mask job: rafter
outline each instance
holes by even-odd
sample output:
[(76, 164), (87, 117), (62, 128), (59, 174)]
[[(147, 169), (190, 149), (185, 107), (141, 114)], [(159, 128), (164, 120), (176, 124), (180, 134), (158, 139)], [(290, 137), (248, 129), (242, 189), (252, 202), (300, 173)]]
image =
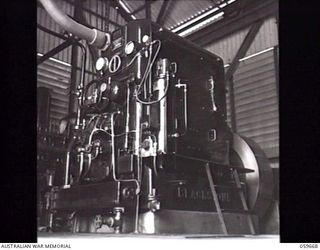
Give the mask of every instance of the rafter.
[(167, 8), (172, 1), (173, 0), (164, 0), (163, 4), (162, 5), (158, 16), (156, 22), (160, 25), (162, 26), (164, 22), (165, 17), (165, 13), (167, 9)]
[(145, 0), (145, 7), (146, 19), (152, 20), (151, 19), (151, 1), (149, 0)]
[(123, 8), (119, 2), (120, 1), (115, 0), (114, 2), (113, 0), (111, 1), (109, 0), (110, 4), (113, 8), (117, 9), (119, 13), (125, 20), (127, 22), (134, 20), (132, 16)]

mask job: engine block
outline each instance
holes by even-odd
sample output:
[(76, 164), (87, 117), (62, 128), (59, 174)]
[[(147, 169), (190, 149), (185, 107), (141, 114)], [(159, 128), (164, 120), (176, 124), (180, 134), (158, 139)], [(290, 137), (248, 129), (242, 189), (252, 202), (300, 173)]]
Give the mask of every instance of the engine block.
[(223, 62), (221, 58), (201, 48), (147, 20), (136, 20), (111, 33), (111, 45), (102, 52), (95, 65), (100, 76), (78, 89), (79, 103), (66, 157), (66, 162), (61, 179), (56, 180), (48, 195), (47, 203), (48, 219), (48, 227), (54, 231), (105, 233), (180, 234), (259, 234), (259, 220), (263, 215), (272, 198), (272, 179), (270, 166), (263, 152), (256, 144), (233, 133), (226, 123), (226, 93)]

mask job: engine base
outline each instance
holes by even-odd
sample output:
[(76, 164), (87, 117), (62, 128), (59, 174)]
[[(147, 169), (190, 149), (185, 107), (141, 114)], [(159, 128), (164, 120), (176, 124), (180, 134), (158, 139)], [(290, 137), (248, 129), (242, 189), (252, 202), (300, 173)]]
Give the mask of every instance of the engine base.
[[(139, 231), (143, 234), (161, 234), (179, 235), (177, 234), (192, 235), (207, 234), (214, 235), (216, 234), (220, 236), (223, 234), (222, 228), (219, 221), (218, 213), (214, 212), (181, 211), (177, 210), (162, 210), (155, 213), (149, 212), (140, 215), (139, 221), (140, 223)], [(228, 230), (228, 235), (240, 235), (251, 234), (248, 222), (249, 216), (248, 214), (234, 213), (222, 213)], [(255, 228), (258, 228), (258, 217), (251, 215)]]

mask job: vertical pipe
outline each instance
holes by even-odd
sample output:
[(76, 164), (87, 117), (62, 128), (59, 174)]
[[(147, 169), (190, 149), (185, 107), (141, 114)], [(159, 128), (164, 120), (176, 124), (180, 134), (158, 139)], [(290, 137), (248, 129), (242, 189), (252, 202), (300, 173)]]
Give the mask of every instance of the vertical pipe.
[(147, 19), (151, 20), (151, 5), (150, 0), (145, 0), (145, 4), (146, 18)]
[[(135, 133), (134, 150), (134, 154), (138, 156), (139, 159), (140, 153), (139, 154), (140, 148), (141, 128), (141, 122), (142, 108), (142, 104), (137, 101), (135, 101)], [(142, 56), (140, 54), (137, 59), (137, 79), (141, 80), (142, 76), (141, 67), (142, 60)], [(142, 38), (141, 37), (141, 29), (139, 26), (138, 31), (138, 43), (141, 43)]]
[(160, 102), (159, 106), (160, 126), (158, 136), (158, 152), (162, 153), (166, 153), (167, 151), (167, 98), (162, 96), (166, 95), (165, 94), (165, 90), (169, 83), (169, 70), (170, 62), (166, 59), (162, 59), (158, 61), (158, 65), (157, 66), (159, 70), (158, 73), (158, 79), (156, 83), (156, 87), (158, 91), (158, 98), (162, 98)]
[[(167, 101), (165, 96), (160, 102), (159, 115), (160, 113), (160, 127), (158, 137), (159, 137), (158, 142), (158, 150), (163, 153), (167, 153)], [(165, 79), (159, 79), (158, 82), (159, 94), (159, 98), (161, 98), (165, 93), (165, 88), (168, 83), (169, 85), (169, 74), (167, 71)]]
[(105, 28), (107, 32), (110, 32), (110, 25), (109, 27), (110, 21), (109, 23), (110, 15), (110, 0), (108, 0), (106, 1), (105, 16)]
[(73, 136), (68, 146), (67, 152), (66, 154), (65, 171), (64, 186), (67, 187), (69, 183), (69, 177), (70, 161), (70, 155), (73, 148), (74, 144), (76, 138), (74, 137)]
[(153, 191), (153, 183), (152, 174), (152, 170), (148, 167), (144, 168), (147, 170), (148, 186), (148, 198), (150, 198), (154, 196)]
[(142, 104), (138, 102), (136, 102), (136, 106), (135, 113), (136, 111), (135, 118), (135, 135), (134, 150), (134, 154), (140, 157), (140, 148), (141, 130), (141, 120), (142, 108)]
[[(140, 158), (140, 151), (141, 129), (141, 122), (142, 108), (142, 104), (135, 100), (135, 115), (132, 117), (135, 117), (135, 128), (134, 126), (135, 132), (134, 149), (134, 153), (136, 157), (137, 179), (141, 186), (142, 162)], [(135, 220), (135, 233), (139, 233), (139, 220), (140, 200), (140, 196), (139, 192), (136, 196)], [(142, 57), (140, 54), (137, 59), (137, 79), (140, 80), (142, 79), (141, 64)], [(141, 43), (142, 39), (141, 34), (141, 29), (139, 26), (138, 31), (138, 43)]]
[(128, 150), (129, 146), (129, 135), (130, 127), (129, 129), (130, 112), (130, 87), (128, 83), (127, 89), (127, 93), (126, 110), (126, 117), (125, 134), (125, 141), (124, 146), (125, 150)]
[[(71, 66), (72, 64), (71, 73), (71, 79), (70, 92), (71, 94), (69, 100), (69, 115), (71, 115), (76, 112), (77, 102), (77, 96), (74, 94), (77, 90), (78, 72), (77, 68), (79, 51), (78, 46), (74, 45), (72, 45), (71, 58)], [(74, 19), (78, 21), (81, 17), (82, 3), (82, 1), (75, 1), (74, 8)]]
[(79, 170), (79, 174), (78, 181), (80, 181), (81, 175), (83, 170), (84, 164), (84, 153), (82, 150), (80, 153), (80, 157)]

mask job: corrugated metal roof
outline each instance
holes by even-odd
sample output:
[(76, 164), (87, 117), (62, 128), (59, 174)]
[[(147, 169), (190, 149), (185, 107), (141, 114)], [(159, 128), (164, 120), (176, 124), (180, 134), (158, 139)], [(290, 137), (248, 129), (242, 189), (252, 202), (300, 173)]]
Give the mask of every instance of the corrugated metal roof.
[[(169, 29), (172, 29), (197, 16), (215, 7), (222, 0), (211, 1), (213, 0), (173, 0), (167, 8), (164, 25), (163, 26)], [(164, 0), (158, 0), (151, 3), (151, 16), (153, 21), (156, 21), (157, 18)], [(146, 2), (143, 0), (122, 0), (126, 5), (129, 9), (132, 12), (142, 6)], [(136, 19), (140, 19), (145, 18), (145, 11), (144, 9), (135, 14)]]

